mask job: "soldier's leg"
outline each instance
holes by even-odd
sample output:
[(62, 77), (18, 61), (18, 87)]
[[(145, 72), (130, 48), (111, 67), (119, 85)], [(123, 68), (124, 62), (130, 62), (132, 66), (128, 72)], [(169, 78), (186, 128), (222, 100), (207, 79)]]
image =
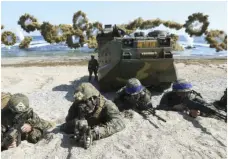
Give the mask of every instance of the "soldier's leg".
[(97, 80), (98, 82), (97, 70), (95, 68), (94, 73), (96, 82)]
[(89, 70), (89, 79), (87, 80), (91, 81), (91, 79), (93, 71), (91, 70)]

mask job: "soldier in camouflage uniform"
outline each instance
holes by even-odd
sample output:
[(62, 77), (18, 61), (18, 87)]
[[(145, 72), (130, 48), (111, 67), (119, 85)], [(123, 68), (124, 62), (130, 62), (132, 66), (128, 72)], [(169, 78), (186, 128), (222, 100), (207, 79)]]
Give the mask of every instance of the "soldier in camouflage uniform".
[[(3, 108), (1, 112), (1, 126), (2, 130), (1, 134), (2, 140), (9, 129), (13, 127), (13, 126), (17, 121), (16, 121), (18, 116), (25, 113), (29, 112), (31, 113), (31, 117), (27, 120), (21, 128), (21, 138), (22, 140), (26, 140), (31, 143), (37, 143), (43, 136), (45, 131), (53, 126), (48, 122), (40, 118), (39, 117), (29, 106), (29, 99), (24, 95), (19, 93), (11, 96), (8, 102), (6, 107)], [(18, 146), (17, 143), (16, 139), (13, 139), (12, 143), (8, 148), (4, 146), (0, 148), (3, 150), (14, 147)]]
[(124, 129), (125, 125), (122, 120), (118, 109), (114, 103), (112, 101), (108, 100), (103, 96), (100, 93), (92, 84), (88, 83), (82, 83), (76, 90), (74, 95), (75, 99), (74, 103), (73, 103), (68, 112), (68, 114), (66, 118), (66, 122), (62, 126), (61, 124), (60, 130), (64, 131), (66, 133), (70, 134), (74, 134), (78, 131), (82, 131), (83, 126), (84, 126), (88, 125), (91, 129), (91, 140), (98, 140), (112, 135)]
[(129, 79), (126, 85), (118, 91), (117, 90), (116, 96), (114, 99), (114, 103), (118, 106), (119, 110), (131, 109), (135, 109), (139, 111), (143, 111), (153, 107), (152, 106), (151, 99), (151, 95), (150, 91), (145, 88), (138, 79), (134, 78), (130, 78), (132, 79)]
[(98, 62), (94, 57), (94, 55), (91, 55), (91, 59), (88, 64), (89, 77), (89, 81), (91, 81), (92, 76), (93, 72), (95, 76), (95, 80), (98, 80), (97, 72), (98, 70), (98, 65), (99, 67)]
[(201, 112), (198, 110), (190, 110), (186, 109), (185, 101), (194, 101), (196, 105), (198, 102), (200, 105), (209, 107), (210, 105), (204, 101), (201, 95), (195, 91), (190, 89), (193, 87), (191, 86), (193, 85), (186, 80), (184, 79), (179, 79), (173, 83), (172, 88), (173, 90), (170, 92), (165, 93), (162, 97), (160, 104), (157, 108), (158, 109), (166, 110), (179, 111), (185, 112), (189, 114), (190, 116), (195, 118), (200, 115), (202, 116), (206, 116), (209, 115), (204, 113), (206, 112)]
[(220, 100), (214, 102), (214, 104), (217, 108), (222, 109), (224, 109), (225, 112), (227, 112), (227, 88), (224, 92), (224, 94), (221, 98)]

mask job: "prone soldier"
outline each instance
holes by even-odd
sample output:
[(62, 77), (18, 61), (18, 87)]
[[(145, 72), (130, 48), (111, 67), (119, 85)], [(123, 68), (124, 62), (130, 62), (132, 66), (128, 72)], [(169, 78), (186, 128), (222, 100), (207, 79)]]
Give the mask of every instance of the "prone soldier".
[(136, 109), (140, 111), (146, 110), (150, 108), (154, 108), (152, 106), (151, 99), (151, 95), (150, 91), (145, 88), (138, 79), (134, 78), (132, 78), (128, 80), (126, 85), (116, 92), (116, 95), (114, 99), (114, 103), (118, 106), (119, 110), (132, 109)]
[(29, 107), (29, 101), (28, 97), (22, 94), (18, 93), (12, 95), (9, 100), (6, 107), (4, 107), (1, 111), (1, 129), (2, 127), (1, 136), (1, 150), (4, 150), (18, 146), (20, 144), (21, 140), (26, 140), (31, 143), (36, 143), (43, 138), (44, 134), (46, 130), (52, 127), (51, 123), (40, 118), (39, 117), (33, 110), (33, 109)]
[(217, 108), (222, 109), (226, 112), (227, 112), (227, 87), (225, 91), (224, 90), (224, 94), (220, 99), (220, 100), (214, 102), (214, 104)]
[[(108, 137), (124, 129), (125, 125), (121, 118), (120, 113), (117, 107), (112, 101), (108, 100), (103, 96), (100, 93), (92, 84), (88, 83), (83, 83), (79, 85), (74, 94), (75, 100), (69, 110), (66, 118), (66, 122), (60, 126), (60, 130), (68, 134), (74, 134), (76, 138), (83, 141), (84, 139), (83, 146), (84, 148), (88, 148), (93, 140), (97, 140)], [(87, 127), (91, 131), (86, 131)], [(86, 134), (86, 142), (84, 137)]]
[[(156, 116), (155, 108), (153, 108), (151, 100), (151, 96), (152, 96), (149, 90), (142, 85), (140, 81), (136, 78), (132, 78), (128, 80), (126, 86), (125, 86), (118, 91), (117, 90), (116, 96), (114, 99), (114, 103), (118, 106), (119, 110), (134, 109), (146, 119), (148, 120), (149, 115), (151, 114), (164, 122), (166, 122), (166, 120), (157, 115)], [(154, 126), (158, 128), (159, 127), (153, 124)]]
[(226, 120), (226, 116), (219, 114), (213, 106), (204, 101), (201, 95), (195, 91), (191, 89), (193, 85), (186, 80), (184, 79), (179, 79), (173, 83), (172, 87), (172, 91), (168, 92), (164, 94), (157, 109), (165, 110), (180, 111), (185, 112), (191, 116), (191, 117), (196, 118), (197, 116), (212, 117), (224, 120)]

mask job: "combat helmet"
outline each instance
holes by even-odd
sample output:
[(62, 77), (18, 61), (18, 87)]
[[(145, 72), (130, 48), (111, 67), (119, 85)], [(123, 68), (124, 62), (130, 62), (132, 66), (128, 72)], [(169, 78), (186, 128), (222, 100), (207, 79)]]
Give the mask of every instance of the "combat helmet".
[(79, 101), (83, 101), (81, 100), (85, 101), (90, 98), (94, 96), (98, 96), (100, 95), (99, 91), (90, 83), (86, 82), (81, 84), (76, 88), (75, 94), (74, 92), (74, 96), (75, 100)]
[(10, 99), (12, 95), (10, 93), (2, 92), (1, 93), (1, 109), (2, 109), (7, 106), (8, 102)]
[(137, 78), (132, 78), (128, 80), (126, 85), (125, 90), (126, 93), (131, 95), (135, 95), (141, 92), (143, 89), (144, 88), (141, 83)]
[(23, 94), (19, 93), (13, 95), (12, 96), (9, 101), (8, 104), (9, 109), (14, 112), (17, 113), (21, 113), (25, 112), (29, 110), (29, 101), (28, 97)]
[(172, 88), (174, 92), (187, 92), (191, 91), (192, 85), (192, 84), (185, 79), (179, 79), (177, 80), (173, 83)]

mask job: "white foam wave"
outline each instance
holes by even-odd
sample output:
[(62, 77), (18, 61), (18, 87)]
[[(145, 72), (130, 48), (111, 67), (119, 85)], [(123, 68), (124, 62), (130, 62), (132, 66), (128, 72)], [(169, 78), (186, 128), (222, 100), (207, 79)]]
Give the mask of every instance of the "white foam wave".
[[(192, 43), (192, 46), (196, 46), (209, 47), (209, 44), (199, 43)], [(189, 46), (189, 43), (188, 42), (180, 41), (178, 43), (184, 46)]]
[(29, 48), (34, 48), (46, 46), (50, 45), (52, 44), (46, 43), (41, 43), (39, 44), (34, 44), (29, 46)]
[(24, 40), (24, 36), (22, 30), (18, 28), (17, 29), (17, 36), (21, 42), (22, 41)]
[(37, 44), (48, 43), (46, 41), (42, 40), (36, 40), (38, 41), (33, 41), (29, 44)]

